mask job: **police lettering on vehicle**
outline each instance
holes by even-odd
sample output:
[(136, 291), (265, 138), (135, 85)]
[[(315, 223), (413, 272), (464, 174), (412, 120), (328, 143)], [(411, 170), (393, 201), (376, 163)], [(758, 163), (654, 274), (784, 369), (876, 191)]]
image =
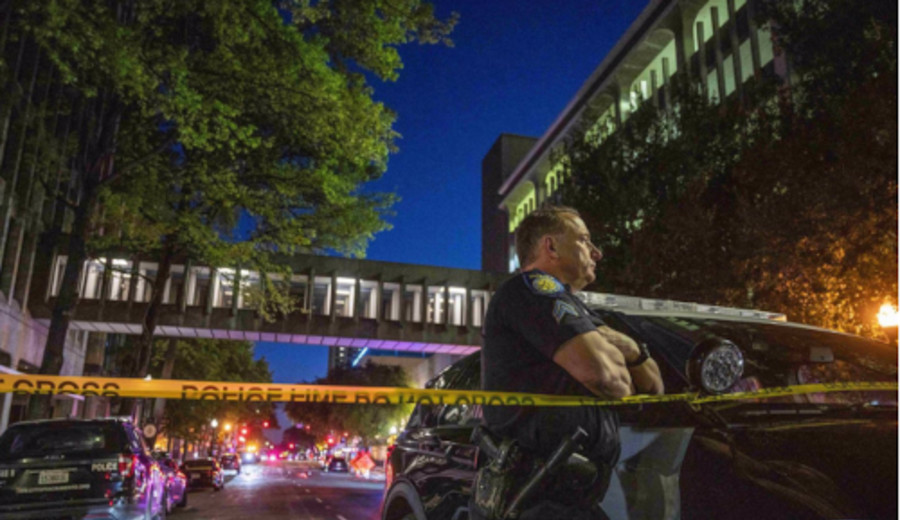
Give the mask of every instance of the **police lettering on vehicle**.
[(91, 471), (98, 472), (110, 472), (118, 470), (118, 464), (114, 461), (109, 462), (99, 462), (91, 464)]

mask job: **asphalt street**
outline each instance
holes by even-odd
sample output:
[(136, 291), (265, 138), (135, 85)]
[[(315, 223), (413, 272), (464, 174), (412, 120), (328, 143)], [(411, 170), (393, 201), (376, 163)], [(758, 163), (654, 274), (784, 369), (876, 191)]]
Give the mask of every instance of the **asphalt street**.
[(268, 462), (260, 464), (244, 465), (241, 475), (228, 475), (225, 488), (217, 492), (210, 489), (201, 489), (188, 493), (188, 507), (174, 511), (173, 519), (235, 520), (251, 519), (256, 520), (295, 519), (324, 520), (374, 520), (379, 518), (383, 486), (383, 479), (366, 480), (348, 473), (328, 473), (308, 463), (276, 462)]

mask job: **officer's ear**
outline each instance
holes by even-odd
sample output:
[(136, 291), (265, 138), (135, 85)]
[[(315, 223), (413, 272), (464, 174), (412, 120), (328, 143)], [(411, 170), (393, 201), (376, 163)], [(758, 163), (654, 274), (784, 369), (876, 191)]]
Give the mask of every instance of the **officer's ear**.
[(544, 242), (544, 246), (549, 253), (554, 256), (557, 254), (556, 246), (556, 242), (554, 237), (550, 235), (547, 235), (543, 238)]

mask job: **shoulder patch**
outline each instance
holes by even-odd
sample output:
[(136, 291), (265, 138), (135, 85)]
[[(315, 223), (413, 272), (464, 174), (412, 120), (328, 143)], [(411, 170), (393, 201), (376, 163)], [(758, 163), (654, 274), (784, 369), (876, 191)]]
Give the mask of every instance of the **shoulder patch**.
[(564, 286), (555, 278), (547, 274), (538, 272), (524, 274), (526, 284), (535, 294), (551, 296), (559, 294), (565, 291)]
[(578, 318), (579, 314), (575, 307), (562, 299), (558, 299), (555, 303), (553, 314), (555, 321), (560, 325), (568, 314), (577, 318)]

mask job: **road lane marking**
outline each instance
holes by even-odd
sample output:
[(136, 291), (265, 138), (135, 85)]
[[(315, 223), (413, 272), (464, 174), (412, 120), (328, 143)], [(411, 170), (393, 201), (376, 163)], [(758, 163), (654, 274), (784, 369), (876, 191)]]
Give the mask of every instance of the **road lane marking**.
[(338, 513), (337, 518), (339, 520), (347, 520), (346, 518), (339, 514)]
[(316, 503), (323, 503), (322, 499), (321, 499), (318, 497), (317, 497), (314, 499), (318, 502)]

